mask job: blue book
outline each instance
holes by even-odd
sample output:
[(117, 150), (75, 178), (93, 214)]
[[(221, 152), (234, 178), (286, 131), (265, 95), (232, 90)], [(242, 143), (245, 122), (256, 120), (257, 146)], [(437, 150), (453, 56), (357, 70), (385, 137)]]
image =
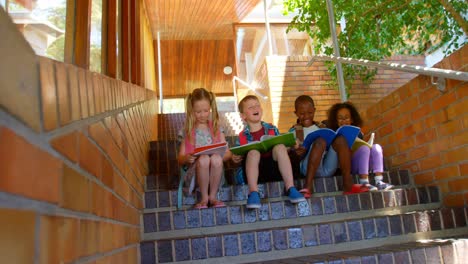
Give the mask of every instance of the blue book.
[(344, 136), (350, 149), (360, 132), (360, 128), (355, 126), (346, 125), (340, 127), (337, 131), (327, 128), (321, 128), (312, 132), (308, 134), (304, 140), (303, 145), (308, 150), (312, 144), (316, 139), (320, 137), (325, 139), (327, 143), (327, 149), (329, 148), (335, 138), (340, 135)]

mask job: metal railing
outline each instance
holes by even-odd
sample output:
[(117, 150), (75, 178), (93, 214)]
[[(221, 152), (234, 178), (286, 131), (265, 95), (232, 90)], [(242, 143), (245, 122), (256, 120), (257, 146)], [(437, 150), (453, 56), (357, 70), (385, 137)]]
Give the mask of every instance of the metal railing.
[[(431, 76), (432, 78), (432, 84), (437, 86), (437, 87), (441, 92), (445, 91), (446, 78), (458, 80), (463, 81), (468, 81), (468, 73), (459, 71), (443, 69), (434, 68), (428, 67), (394, 63), (392, 62), (377, 62), (368, 60), (360, 59), (356, 59), (323, 55), (316, 55), (308, 62), (307, 67), (309, 67), (316, 61), (331, 61), (357, 65), (367, 66), (385, 69), (395, 70), (400, 71), (424, 75)], [(434, 82), (433, 77), (437, 77), (439, 79)]]

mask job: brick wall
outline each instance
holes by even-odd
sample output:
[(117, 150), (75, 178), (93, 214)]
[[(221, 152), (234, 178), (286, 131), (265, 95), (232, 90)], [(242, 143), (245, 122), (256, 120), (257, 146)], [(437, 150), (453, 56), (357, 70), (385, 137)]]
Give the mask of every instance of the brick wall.
[[(442, 192), (445, 205), (450, 206), (459, 206), (468, 205), (468, 116), (467, 107), (468, 83), (454, 80), (447, 80), (446, 92), (441, 93), (431, 83), (431, 77), (418, 76), (367, 109), (364, 114), (367, 126), (363, 129), (367, 132), (376, 131), (376, 141), (384, 145), (384, 154), (387, 167), (394, 169), (401, 168), (410, 170), (416, 185), (439, 185)], [(467, 45), (433, 67), (437, 68), (457, 70), (466, 72), (468, 67), (468, 47)]]
[(0, 43), (0, 172), (0, 263), (67, 263), (85, 260), (89, 263), (137, 263), (140, 237), (140, 211), (143, 201), (144, 178), (148, 171), (147, 166), (149, 141), (155, 138), (157, 102), (153, 91), (116, 80), (69, 65), (36, 56), (24, 39), (4, 13), (0, 12), (0, 29), (5, 38)]

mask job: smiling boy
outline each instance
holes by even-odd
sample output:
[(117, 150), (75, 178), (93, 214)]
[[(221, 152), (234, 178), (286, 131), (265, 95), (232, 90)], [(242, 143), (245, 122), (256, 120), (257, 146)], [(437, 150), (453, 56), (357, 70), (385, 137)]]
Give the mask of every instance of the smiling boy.
[[(236, 163), (243, 161), (243, 168), (246, 174), (249, 190), (249, 194), (247, 202), (247, 208), (261, 208), (260, 196), (258, 192), (258, 181), (273, 181), (280, 177), (284, 180), (285, 189), (291, 203), (298, 203), (306, 199), (299, 193), (293, 184), (293, 176), (291, 164), (289, 158), (287, 148), (282, 144), (278, 144), (269, 152), (265, 153), (261, 153), (257, 150), (250, 150), (244, 158), (237, 155), (232, 155), (232, 160)], [(266, 135), (280, 135), (276, 126), (262, 121), (263, 110), (257, 97), (252, 95), (248, 95), (241, 100), (239, 104), (239, 109), (241, 117), (246, 123), (244, 130), (239, 133), (239, 137), (237, 145), (244, 145), (253, 141), (259, 141), (261, 136)], [(259, 171), (263, 174), (259, 178)]]

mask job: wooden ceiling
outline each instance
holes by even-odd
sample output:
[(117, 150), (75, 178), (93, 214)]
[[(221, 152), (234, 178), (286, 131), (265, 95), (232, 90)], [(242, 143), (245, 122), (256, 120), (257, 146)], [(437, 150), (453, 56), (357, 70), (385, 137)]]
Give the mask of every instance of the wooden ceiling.
[(145, 0), (146, 7), (154, 37), (159, 31), (161, 40), (214, 40), (233, 39), (233, 28), (232, 24), (240, 22), (256, 6), (263, 0)]
[[(232, 79), (236, 74), (236, 65), (234, 48), (235, 44), (234, 28), (233, 24), (238, 23), (251, 12), (254, 7), (264, 0), (144, 0), (154, 39), (156, 40), (158, 31), (160, 36), (161, 52), (162, 88), (164, 98), (184, 97), (195, 88), (204, 87), (218, 95), (233, 95)], [(226, 66), (233, 67), (233, 73), (229, 75), (224, 74), (222, 69)], [(156, 70), (156, 75), (159, 82), (158, 69), (158, 64)]]

